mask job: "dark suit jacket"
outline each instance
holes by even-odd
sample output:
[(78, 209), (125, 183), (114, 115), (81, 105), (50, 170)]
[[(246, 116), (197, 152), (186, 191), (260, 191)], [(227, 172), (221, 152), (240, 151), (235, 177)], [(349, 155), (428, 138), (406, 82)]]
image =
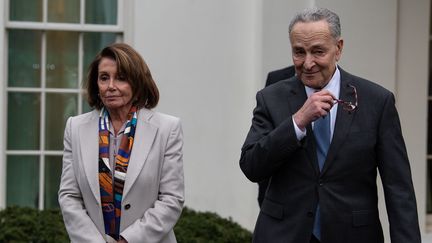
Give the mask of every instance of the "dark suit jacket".
[(279, 81), (291, 78), (291, 77), (295, 76), (295, 68), (292, 64), (291, 66), (281, 69), (269, 72), (267, 78), (265, 86), (267, 87), (268, 86)]
[(340, 99), (351, 101), (355, 99), (353, 90), (348, 85), (356, 86), (358, 97), (358, 108), (350, 113), (338, 107), (334, 133), (325, 164), (321, 173), (318, 167), (315, 148), (315, 142), (311, 125), (307, 126), (307, 136), (301, 141), (297, 140), (291, 116), (303, 105), (307, 97), (304, 87), (300, 80), (296, 77), (276, 83), (258, 92), (256, 96), (257, 102), (250, 130), (242, 149), (240, 165), (243, 172), (253, 183), (272, 177), (254, 230), (254, 242), (308, 243), (312, 233), (315, 211), (319, 200), (321, 210), (322, 236), (322, 243), (383, 243), (383, 236), (379, 217), (376, 179), (378, 170), (381, 175), (391, 230), (392, 243), (420, 243), (420, 237), (416, 204), (408, 159), (393, 94), (385, 89), (371, 82), (352, 75), (340, 69), (341, 76)]
[[(292, 64), (291, 66), (281, 69), (269, 72), (267, 76), (265, 87), (266, 85), (266, 87), (279, 81), (291, 78), (291, 77), (295, 76), (295, 68)], [(261, 207), (264, 197), (269, 181), (269, 179), (266, 179), (259, 182), (258, 183), (258, 202), (260, 207)]]

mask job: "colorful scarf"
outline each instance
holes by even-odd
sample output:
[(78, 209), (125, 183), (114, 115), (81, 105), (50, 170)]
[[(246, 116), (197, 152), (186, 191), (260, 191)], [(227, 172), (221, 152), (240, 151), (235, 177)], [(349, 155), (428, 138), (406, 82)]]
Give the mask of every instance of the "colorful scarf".
[(114, 180), (112, 174), (109, 163), (109, 130), (110, 120), (108, 111), (103, 107), (100, 113), (99, 124), (99, 179), (101, 199), (105, 230), (106, 234), (119, 241), (122, 196), (124, 183), (134, 139), (135, 132), (137, 121), (137, 108), (132, 105), (127, 118), (127, 123), (115, 160)]

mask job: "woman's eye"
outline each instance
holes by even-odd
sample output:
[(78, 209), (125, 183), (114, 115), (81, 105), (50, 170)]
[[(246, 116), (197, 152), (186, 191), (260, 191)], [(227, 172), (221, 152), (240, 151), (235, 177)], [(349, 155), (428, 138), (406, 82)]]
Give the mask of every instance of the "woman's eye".
[(109, 76), (103, 75), (99, 77), (99, 80), (103, 81), (107, 81), (109, 78), (107, 77)]

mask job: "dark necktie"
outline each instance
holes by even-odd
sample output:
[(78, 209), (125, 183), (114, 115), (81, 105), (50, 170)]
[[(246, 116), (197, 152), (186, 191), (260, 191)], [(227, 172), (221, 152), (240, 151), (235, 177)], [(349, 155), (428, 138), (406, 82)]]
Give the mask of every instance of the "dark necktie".
[[(330, 140), (331, 135), (330, 130), (330, 112), (325, 117), (317, 119), (314, 123), (314, 134), (316, 142), (316, 146), (317, 158), (320, 171), (322, 170), (327, 154), (330, 144)], [(321, 228), (320, 211), (320, 207), (318, 202), (314, 224), (313, 233), (316, 238), (321, 239)]]

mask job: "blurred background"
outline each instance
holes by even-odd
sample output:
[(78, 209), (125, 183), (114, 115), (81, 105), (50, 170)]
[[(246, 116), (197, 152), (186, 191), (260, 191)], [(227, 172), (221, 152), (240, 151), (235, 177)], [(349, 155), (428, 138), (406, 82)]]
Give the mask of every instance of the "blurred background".
[[(181, 117), (185, 136), (184, 163), (186, 186), (186, 205), (194, 210), (215, 212), (224, 217), (230, 217), (244, 227), (252, 231), (258, 212), (257, 185), (248, 181), (239, 168), (240, 149), (250, 126), (257, 91), (263, 87), (267, 72), (292, 65), (288, 31), (288, 25), (295, 12), (311, 6), (326, 7), (340, 15), (345, 44), (340, 65), (344, 70), (373, 81), (394, 92), (410, 160), (417, 200), (420, 223), (425, 240), (432, 231), (432, 197), (431, 193), (432, 163), (432, 111), (431, 64), (432, 55), (429, 51), (431, 36), (430, 0), (362, 0), (168, 0), (0, 0), (0, 9), (4, 10), (0, 18), (0, 127), (0, 208), (16, 205), (43, 209), (58, 208), (57, 195), (61, 171), (64, 126), (67, 117), (90, 111), (80, 87), (89, 63), (100, 49), (113, 42), (126, 42), (138, 50), (148, 64), (161, 93), (161, 101), (156, 110)], [(383, 197), (380, 191), (381, 215), (385, 232), (389, 232)]]

